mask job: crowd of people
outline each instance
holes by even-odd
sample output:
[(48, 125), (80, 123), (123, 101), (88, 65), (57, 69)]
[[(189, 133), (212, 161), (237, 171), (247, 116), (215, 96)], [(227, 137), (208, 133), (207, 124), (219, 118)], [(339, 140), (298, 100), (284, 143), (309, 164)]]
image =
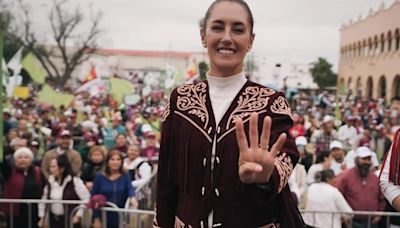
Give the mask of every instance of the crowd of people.
[[(99, 196), (106, 196), (103, 200), (111, 202), (122, 208), (129, 206), (136, 208), (140, 205), (141, 209), (153, 208), (154, 194), (150, 181), (156, 172), (159, 147), (160, 127), (160, 118), (163, 112), (166, 101), (161, 93), (154, 92), (148, 97), (144, 97), (138, 104), (124, 108), (115, 101), (111, 96), (101, 95), (94, 97), (84, 92), (77, 95), (71, 107), (62, 107), (56, 108), (39, 103), (33, 98), (26, 100), (13, 100), (11, 109), (4, 109), (4, 156), (1, 165), (1, 198), (24, 199), (81, 200), (88, 201), (92, 198), (99, 200)], [(50, 227), (70, 227), (64, 223), (65, 216), (69, 216), (75, 205), (65, 207), (61, 204), (44, 204), (34, 205), (29, 209), (27, 204), (16, 204), (12, 207), (8, 204), (1, 204), (1, 210), (6, 217), (5, 222), (10, 223), (11, 214), (14, 227), (28, 227), (29, 220), (33, 227), (43, 227), (46, 220), (50, 222)], [(107, 219), (108, 227), (118, 227), (118, 219), (116, 214), (109, 213)], [(101, 227), (100, 212), (95, 209), (93, 213), (93, 227)], [(79, 227), (83, 211), (79, 210), (72, 218), (75, 227)], [(32, 217), (28, 217), (30, 209)]]

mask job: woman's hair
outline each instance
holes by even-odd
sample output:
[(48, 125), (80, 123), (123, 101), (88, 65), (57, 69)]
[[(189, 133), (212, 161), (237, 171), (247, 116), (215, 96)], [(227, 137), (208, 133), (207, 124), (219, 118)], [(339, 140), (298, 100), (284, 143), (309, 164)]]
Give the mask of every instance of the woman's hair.
[(106, 162), (105, 173), (108, 177), (109, 176), (111, 175), (111, 171), (109, 167), (109, 162), (111, 158), (115, 155), (119, 156), (119, 157), (121, 160), (121, 165), (119, 169), (119, 173), (123, 173), (124, 172), (123, 165), (123, 157), (120, 151), (116, 149), (113, 149), (109, 151), (106, 157)]
[(323, 182), (327, 182), (335, 177), (334, 171), (331, 169), (327, 169), (323, 170), (319, 172), (320, 174), (320, 181)]
[(88, 159), (90, 160), (91, 157), (94, 152), (99, 151), (102, 153), (104, 159), (104, 156), (105, 158), (107, 152), (105, 148), (103, 147), (105, 146), (93, 146), (90, 150), (88, 154)]
[(323, 151), (317, 156), (316, 163), (321, 163), (326, 159), (324, 158), (328, 158), (330, 155), (330, 151)]
[(206, 30), (206, 28), (207, 22), (215, 5), (216, 5), (221, 2), (229, 2), (236, 3), (240, 5), (247, 11), (248, 17), (248, 21), (250, 25), (250, 34), (253, 34), (254, 21), (252, 12), (251, 12), (250, 8), (247, 3), (243, 0), (215, 0), (209, 7), (206, 13), (204, 18), (200, 23), (201, 28), (204, 33)]
[[(61, 154), (63, 155), (58, 156), (58, 158), (56, 158), (57, 164), (60, 171), (61, 179), (60, 178), (62, 185), (64, 180), (69, 174), (72, 178), (73, 177), (76, 175), (72, 170), (70, 163), (66, 154)], [(61, 169), (63, 168), (63, 170), (61, 173)]]

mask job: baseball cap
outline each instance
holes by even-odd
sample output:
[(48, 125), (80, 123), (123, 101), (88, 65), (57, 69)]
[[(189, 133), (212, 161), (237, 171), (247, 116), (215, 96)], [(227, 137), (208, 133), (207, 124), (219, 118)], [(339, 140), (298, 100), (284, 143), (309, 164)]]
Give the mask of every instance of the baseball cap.
[(362, 146), (363, 147), (358, 147), (355, 152), (356, 152), (356, 157), (359, 157), (364, 158), (369, 157), (373, 155), (373, 153), (368, 147)]
[(329, 146), (330, 151), (331, 150), (335, 148), (343, 149), (343, 144), (339, 141), (335, 140), (331, 142)]
[(296, 146), (301, 145), (307, 146), (306, 145), (308, 144), (307, 140), (304, 136), (300, 136), (296, 138), (295, 141)]
[(61, 130), (58, 136), (61, 137), (71, 137), (71, 134), (69, 130)]
[(335, 119), (330, 115), (326, 115), (325, 117), (324, 115), (323, 122), (323, 123), (327, 123), (332, 121)]

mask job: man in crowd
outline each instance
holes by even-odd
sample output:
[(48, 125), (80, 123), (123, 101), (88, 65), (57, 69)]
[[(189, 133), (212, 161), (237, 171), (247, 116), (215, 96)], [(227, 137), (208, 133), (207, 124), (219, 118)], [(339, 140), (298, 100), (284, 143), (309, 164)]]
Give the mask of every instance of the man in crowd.
[[(341, 174), (338, 178), (338, 182), (337, 186), (340, 192), (342, 193), (346, 200), (354, 211), (385, 211), (386, 203), (380, 189), (379, 180), (371, 168), (372, 164), (371, 159), (373, 152), (367, 147), (360, 147), (355, 151), (356, 155), (355, 162), (356, 166)], [(368, 217), (364, 216), (355, 216), (353, 219), (353, 227), (368, 228)], [(377, 228), (381, 217), (379, 216), (373, 216), (371, 220), (372, 224), (371, 228)]]
[(345, 147), (349, 149), (352, 148), (354, 141), (354, 140), (357, 136), (357, 131), (355, 127), (354, 128), (355, 121), (355, 117), (351, 116), (348, 116), (346, 122), (347, 120), (347, 124), (340, 127), (338, 133), (338, 139), (343, 143)]
[(342, 172), (343, 171), (347, 169), (345, 161), (345, 154), (344, 150), (343, 145), (340, 141), (335, 140), (330, 143), (330, 148), (332, 159), (333, 157), (331, 164), (331, 169), (334, 171), (335, 175), (336, 176)]
[(311, 142), (315, 144), (315, 149), (316, 155), (317, 155), (323, 151), (325, 151), (329, 150), (329, 146), (331, 141), (339, 139), (338, 138), (338, 134), (336, 130), (334, 128), (334, 118), (329, 115), (325, 115), (323, 119), (321, 129), (313, 134), (311, 141)]

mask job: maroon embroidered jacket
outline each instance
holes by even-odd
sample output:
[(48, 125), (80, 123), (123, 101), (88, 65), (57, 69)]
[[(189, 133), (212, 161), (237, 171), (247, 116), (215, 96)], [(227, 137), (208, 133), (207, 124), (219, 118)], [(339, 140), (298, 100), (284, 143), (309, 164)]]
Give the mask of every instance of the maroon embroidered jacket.
[[(289, 137), (278, 155), (271, 179), (267, 185), (247, 184), (241, 183), (238, 173), (238, 166), (239, 150), (236, 139), (235, 130), (235, 120), (239, 117), (243, 119), (247, 133), (250, 114), (256, 111), (259, 115), (259, 127), (261, 133), (263, 118), (268, 115), (272, 118), (271, 147), (282, 132), (287, 132), (292, 126), (292, 114), (283, 93), (274, 90), (249, 81), (243, 87), (236, 96), (217, 127), (215, 122), (210, 100), (207, 81), (202, 81), (195, 84), (183, 85), (173, 91), (171, 95), (169, 104), (163, 118), (162, 132), (159, 161), (155, 227), (169, 228), (175, 225), (179, 227), (208, 227), (207, 223), (209, 214), (213, 210), (213, 227), (259, 227), (271, 224), (278, 224), (282, 227), (303, 227), (303, 222), (290, 193), (287, 183), (294, 166), (297, 162), (299, 156), (293, 138)], [(216, 151), (213, 168), (211, 168), (212, 147), (214, 136), (216, 140)]]

